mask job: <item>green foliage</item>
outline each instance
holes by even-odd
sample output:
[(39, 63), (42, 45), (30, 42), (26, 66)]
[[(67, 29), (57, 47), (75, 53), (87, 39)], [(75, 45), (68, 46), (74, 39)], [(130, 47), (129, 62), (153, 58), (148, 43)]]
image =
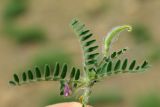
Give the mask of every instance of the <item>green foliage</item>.
[(106, 62), (110, 60), (112, 60), (119, 57), (119, 56), (124, 54), (128, 49), (129, 48), (125, 48), (121, 49), (117, 51), (112, 52), (109, 56), (106, 57), (108, 58), (105, 58)]
[(15, 27), (9, 25), (5, 28), (5, 32), (9, 35), (6, 35), (11, 38), (11, 39), (16, 41), (16, 42), (20, 44), (24, 44), (34, 42), (41, 42), (45, 40), (46, 40), (45, 33), (42, 29), (34, 26), (32, 27), (27, 28), (23, 29), (25, 28), (22, 29), (15, 26)]
[(136, 99), (136, 105), (135, 103), (136, 107), (160, 107), (160, 97), (159, 93), (149, 93), (149, 94), (142, 96), (140, 96), (140, 97)]
[(9, 2), (6, 7), (6, 9), (4, 11), (4, 20), (8, 21), (12, 20), (18, 16), (23, 13), (27, 10), (27, 2), (24, 0), (10, 0), (7, 2)]
[(136, 24), (135, 23), (134, 28), (132, 32), (132, 34), (136, 43), (144, 43), (152, 41), (151, 35), (152, 37), (152, 35), (148, 28), (144, 25), (142, 24)]
[[(96, 45), (96, 40), (92, 38), (93, 34), (86, 28), (84, 24), (79, 21), (75, 19), (70, 24), (73, 29), (78, 36), (80, 41), (81, 45), (84, 55), (84, 69), (82, 75), (81, 74), (80, 70), (73, 67), (73, 68), (69, 70), (67, 64), (63, 64), (61, 67), (59, 63), (55, 64), (54, 68), (50, 68), (49, 64), (44, 66), (45, 63), (51, 64), (51, 65), (55, 62), (50, 62), (51, 60), (54, 61), (64, 59), (63, 55), (59, 54), (55, 57), (51, 54), (51, 58), (50, 55), (45, 55), (45, 57), (40, 58), (40, 60), (36, 61), (39, 63), (40, 67), (40, 68), (36, 66), (34, 70), (29, 70), (25, 73), (24, 71), (20, 77), (16, 74), (13, 75), (13, 80), (9, 82), (11, 83), (9, 84), (16, 85), (20, 85), (24, 83), (27, 83), (37, 81), (59, 81), (60, 83), (60, 95), (69, 96), (72, 94), (83, 91), (83, 95), (82, 93), (81, 96), (78, 96), (81, 103), (82, 103), (83, 107), (86, 107), (87, 104), (92, 91), (91, 90), (92, 86), (101, 79), (107, 76), (120, 73), (127, 73), (125, 72), (132, 73), (145, 71), (149, 66), (149, 62), (145, 61), (141, 64), (137, 64), (137, 60), (133, 59), (132, 58), (130, 62), (127, 57), (123, 60), (118, 57), (123, 54), (127, 51), (127, 48), (121, 49), (110, 54), (109, 55), (109, 50), (113, 42), (113, 39), (118, 36), (116, 35), (120, 32), (126, 29), (131, 32), (132, 28), (130, 25), (119, 26), (115, 28), (110, 32), (109, 33), (105, 39), (104, 45), (105, 51), (104, 53), (102, 52), (103, 55), (99, 55), (98, 49), (98, 45)], [(70, 72), (69, 76), (67, 76), (68, 71), (71, 71)], [(44, 67), (42, 71), (41, 67)], [(102, 58), (98, 57), (102, 56)], [(56, 59), (59, 58), (61, 59)]]
[(84, 55), (84, 62), (86, 66), (90, 69), (92, 69), (95, 64), (96, 66), (97, 62), (97, 56), (100, 54), (97, 52), (98, 46), (96, 43), (96, 40), (92, 38), (93, 35), (88, 28), (85, 27), (85, 24), (84, 24), (79, 21), (75, 19), (71, 22), (71, 26), (80, 39), (81, 45)]
[[(21, 76), (20, 74), (19, 76), (16, 74), (13, 75), (13, 81), (12, 79), (9, 83), (13, 85), (19, 85), (31, 82), (42, 81), (50, 81), (48, 80), (53, 81), (66, 81), (66, 75), (68, 71), (69, 71), (71, 70), (66, 69), (68, 68), (67, 64), (63, 64), (62, 68), (59, 63), (55, 63), (57, 64), (55, 65), (53, 70), (49, 68), (51, 67), (49, 65), (45, 65), (45, 66), (44, 70), (40, 70), (40, 68), (39, 67), (35, 67), (34, 70), (28, 70), (27, 72), (23, 72)], [(72, 72), (71, 72), (72, 76), (72, 77), (76, 78), (73, 80), (79, 80), (80, 76), (80, 71), (78, 68), (75, 76), (74, 74), (73, 76)], [(63, 69), (60, 69), (61, 68)]]
[(45, 40), (46, 40), (45, 33), (40, 27), (32, 26), (28, 28), (24, 28), (22, 29), (21, 27), (17, 27), (16, 23), (15, 22), (17, 18), (18, 17), (26, 12), (28, 4), (28, 1), (24, 0), (10, 0), (7, 2), (9, 2), (4, 11), (3, 16), (4, 27), (4, 31), (7, 35), (9, 37), (14, 40), (18, 43), (21, 44), (33, 42), (41, 42)]
[(156, 62), (160, 61), (160, 48), (158, 47), (152, 51), (149, 55), (148, 58), (149, 56), (150, 61), (155, 62)]
[(111, 61), (111, 60), (107, 62), (106, 62), (102, 65), (101, 70), (100, 69), (97, 73), (99, 74), (97, 75), (108, 76), (112, 74), (123, 73), (129, 72), (130, 73), (141, 72), (145, 70), (149, 67), (148, 62), (144, 61), (143, 64), (139, 65), (136, 65), (136, 60), (132, 60), (129, 64), (127, 57), (125, 60), (121, 60), (119, 59), (116, 61)]

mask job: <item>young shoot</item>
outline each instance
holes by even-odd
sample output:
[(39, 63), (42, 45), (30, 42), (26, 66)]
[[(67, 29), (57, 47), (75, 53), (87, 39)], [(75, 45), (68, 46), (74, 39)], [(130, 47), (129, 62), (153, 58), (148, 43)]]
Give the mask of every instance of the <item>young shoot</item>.
[(124, 59), (120, 59), (119, 56), (123, 54), (127, 51), (127, 48), (123, 48), (113, 52), (113, 53), (109, 54), (109, 49), (114, 39), (118, 36), (120, 32), (126, 29), (131, 32), (132, 28), (132, 27), (128, 25), (120, 26), (116, 27), (108, 33), (107, 37), (105, 38), (104, 45), (103, 43), (105, 52), (98, 52), (98, 48), (99, 48), (97, 41), (93, 37), (93, 35), (87, 27), (77, 19), (74, 19), (71, 23), (70, 25), (78, 37), (82, 48), (84, 63), (83, 61), (84, 68), (85, 69), (81, 70), (75, 67), (69, 68), (67, 64), (62, 64), (62, 65), (57, 62), (54, 67), (51, 67), (55, 69), (50, 69), (51, 65), (46, 65), (43, 70), (38, 67), (35, 67), (34, 70), (29, 70), (25, 72), (24, 72), (20, 75), (14, 74), (13, 76), (13, 80), (9, 81), (9, 83), (15, 86), (25, 84), (31, 83), (39, 81), (59, 81), (60, 85), (60, 95), (67, 97), (70, 96), (74, 95), (78, 96), (79, 101), (82, 103), (83, 107), (87, 107), (86, 106), (89, 102), (89, 98), (93, 90), (92, 89), (96, 82), (100, 82), (100, 80), (108, 76), (109, 76), (121, 73), (131, 73), (142, 72), (146, 70), (149, 66), (148, 62), (144, 61), (140, 64), (139, 65), (135, 59), (134, 59), (130, 61), (126, 58)]

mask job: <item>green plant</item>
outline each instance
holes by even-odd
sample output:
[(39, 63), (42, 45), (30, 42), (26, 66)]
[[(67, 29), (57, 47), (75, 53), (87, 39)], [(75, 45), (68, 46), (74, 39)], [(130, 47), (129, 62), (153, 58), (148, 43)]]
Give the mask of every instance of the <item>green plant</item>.
[(26, 68), (31, 67), (31, 68), (35, 66), (35, 65), (39, 67), (39, 69), (43, 70), (42, 69), (44, 68), (45, 64), (51, 65), (55, 65), (57, 60), (58, 61), (60, 62), (58, 63), (62, 63), (64, 62), (68, 64), (72, 64), (73, 60), (70, 54), (64, 50), (63, 51), (58, 49), (51, 50), (49, 49), (44, 49), (40, 51), (36, 54), (36, 55), (32, 57), (30, 62), (29, 62), (28, 66), (26, 66), (22, 68), (19, 69), (19, 72), (24, 71)]
[(148, 93), (144, 95), (137, 98), (135, 103), (136, 107), (160, 107), (160, 97), (159, 93), (151, 92), (153, 93)]
[[(83, 71), (80, 71), (80, 69), (73, 67), (72, 69), (68, 69), (68, 65), (64, 63), (62, 67), (58, 62), (55, 66), (54, 70), (49, 67), (51, 66), (47, 65), (46, 65), (42, 73), (39, 67), (35, 67), (35, 71), (28, 70), (27, 72), (23, 72), (21, 78), (16, 74), (13, 75), (14, 79), (12, 81), (8, 82), (13, 85), (19, 85), (32, 82), (41, 81), (59, 81), (61, 85), (60, 88), (60, 95), (69, 96), (78, 92), (83, 91), (82, 95), (79, 96), (79, 100), (83, 105), (83, 107), (86, 107), (87, 102), (88, 104), (89, 97), (91, 93), (91, 89), (96, 82), (98, 82), (105, 77), (113, 75), (113, 74), (124, 73), (128, 72), (129, 73), (141, 72), (146, 70), (149, 66), (148, 62), (146, 61), (145, 61), (141, 64), (136, 65), (136, 60), (132, 60), (130, 63), (127, 58), (124, 60), (119, 59), (118, 57), (128, 50), (125, 48), (118, 51), (116, 51), (110, 54), (109, 53), (111, 45), (113, 42), (114, 38), (116, 38), (119, 33), (120, 32), (128, 28), (128, 32), (132, 30), (131, 26), (126, 25), (122, 26), (119, 26), (115, 28), (110, 32), (108, 34), (106, 38), (105, 37), (104, 49), (102, 54), (102, 58), (100, 58), (100, 54), (98, 51), (98, 45), (96, 44), (96, 40), (92, 38), (93, 34), (86, 28), (84, 24), (79, 21), (75, 19), (75, 20), (72, 21), (70, 25), (78, 36), (80, 40), (83, 52), (84, 64), (83, 62), (84, 67)], [(67, 76), (68, 71), (70, 71), (70, 76)]]
[(151, 62), (159, 62), (160, 58), (160, 48), (158, 46), (157, 48), (152, 50), (152, 52), (148, 55), (150, 56), (148, 56)]
[(44, 42), (42, 41), (46, 40), (45, 33), (42, 29), (34, 26), (33, 27), (25, 28), (21, 28), (14, 26), (13, 28), (13, 25), (8, 25), (10, 26), (6, 26), (5, 31), (8, 35), (7, 36), (13, 40), (17, 42), (16, 43), (20, 44), (24, 44), (36, 42)]
[(133, 28), (132, 34), (136, 43), (147, 43), (152, 42), (152, 36), (151, 38), (152, 34), (150, 30), (149, 30), (147, 26), (146, 26), (142, 24), (138, 23), (134, 25), (134, 30)]
[(21, 14), (23, 14), (27, 9), (27, 2), (24, 0), (9, 0), (7, 5), (4, 11), (3, 17), (6, 22), (10, 21), (11, 20), (12, 20)]
[(46, 40), (45, 33), (43, 29), (42, 29), (38, 26), (33, 26), (33, 25), (27, 28), (22, 28), (18, 26), (17, 27), (16, 20), (17, 18), (23, 14), (25, 14), (27, 10), (28, 6), (28, 1), (24, 0), (9, 0), (7, 5), (4, 11), (3, 16), (4, 27), (4, 31), (7, 35), (9, 37), (13, 40), (15, 40), (17, 43), (22, 44), (33, 42), (41, 42), (45, 40)]

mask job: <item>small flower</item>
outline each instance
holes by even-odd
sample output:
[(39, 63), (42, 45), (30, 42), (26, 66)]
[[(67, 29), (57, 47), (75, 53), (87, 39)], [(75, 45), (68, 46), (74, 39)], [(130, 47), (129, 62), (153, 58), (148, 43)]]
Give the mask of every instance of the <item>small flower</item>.
[(71, 95), (72, 90), (70, 88), (68, 84), (66, 83), (64, 87), (64, 96), (66, 96), (66, 97), (70, 95)]

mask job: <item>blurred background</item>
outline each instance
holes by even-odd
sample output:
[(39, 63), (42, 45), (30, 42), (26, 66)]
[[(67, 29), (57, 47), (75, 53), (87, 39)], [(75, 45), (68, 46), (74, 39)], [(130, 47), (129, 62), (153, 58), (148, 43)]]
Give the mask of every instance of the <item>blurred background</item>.
[(90, 100), (90, 105), (94, 105), (96, 107), (160, 107), (160, 65), (160, 29), (159, 25), (160, 13), (160, 0), (0, 0), (0, 107), (43, 107), (47, 105), (67, 101), (78, 101), (72, 98), (64, 98), (59, 96), (59, 85), (55, 82), (43, 82), (26, 85), (19, 87), (12, 87), (8, 85), (8, 81), (12, 78), (12, 74), (15, 72), (19, 73), (26, 70), (27, 67), (33, 68), (33, 65), (37, 65), (43, 67), (44, 63), (55, 64), (56, 61), (68, 63), (71, 67), (73, 65), (82, 69), (82, 54), (78, 40), (72, 30), (70, 29), (69, 24), (72, 19), (76, 17), (86, 24), (94, 34), (100, 45), (102, 44), (105, 36), (112, 28), (118, 25), (129, 24), (133, 26), (133, 31), (130, 33), (124, 31), (119, 39), (112, 48), (112, 50), (116, 50), (120, 48), (129, 47), (130, 49), (124, 57), (132, 57), (141, 61), (146, 58), (151, 63), (152, 67), (147, 72), (134, 74), (122, 74), (109, 77), (104, 80), (93, 87), (93, 93)]

